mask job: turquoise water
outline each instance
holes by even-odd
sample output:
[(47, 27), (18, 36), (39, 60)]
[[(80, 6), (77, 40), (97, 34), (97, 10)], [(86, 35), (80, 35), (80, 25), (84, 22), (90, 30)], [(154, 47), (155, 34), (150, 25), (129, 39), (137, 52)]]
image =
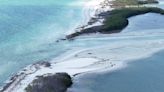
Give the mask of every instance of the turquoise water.
[[(115, 41), (119, 42), (133, 40), (138, 40), (142, 39), (149, 40), (163, 38), (162, 34), (161, 36), (150, 38), (148, 37), (136, 38), (128, 39), (130, 38), (114, 39), (94, 39), (84, 38), (75, 40), (71, 42), (65, 41), (58, 43), (54, 42), (59, 38), (64, 37), (66, 33), (74, 29), (78, 24), (82, 22), (83, 17), (83, 13), (82, 6), (70, 6), (70, 3), (76, 1), (81, 1), (79, 0), (38, 0), (21, 0), (23, 1), (17, 0), (0, 0), (0, 86), (4, 84), (5, 80), (6, 80), (12, 75), (28, 65), (36, 62), (46, 60), (48, 61), (73, 48), (82, 48), (98, 46), (105, 45)], [(107, 92), (112, 79), (115, 83), (115, 85), (119, 84), (120, 82), (114, 80), (115, 76), (119, 79), (127, 77), (127, 81), (128, 81), (128, 77), (132, 71), (130, 72), (127, 68), (132, 68), (137, 71), (137, 64), (132, 63), (130, 67), (126, 68), (117, 72), (101, 75), (94, 74), (85, 77), (81, 79), (80, 84), (75, 85), (75, 87), (79, 88), (81, 92), (87, 92), (82, 90), (89, 90), (88, 92)], [(156, 30), (156, 29), (160, 30), (160, 31), (164, 29), (164, 20), (163, 16), (156, 14), (146, 14), (146, 15), (130, 19), (131, 22), (129, 26), (125, 29), (123, 33), (127, 34), (132, 31), (137, 32), (142, 29), (148, 31), (146, 30), (152, 29)], [(105, 81), (108, 85), (104, 86), (102, 83)], [(129, 74), (122, 76), (124, 71)], [(122, 87), (121, 85), (125, 84), (127, 82), (122, 82), (123, 84), (120, 84), (120, 87)], [(112, 92), (118, 89), (115, 87), (116, 89), (111, 89)], [(146, 66), (146, 62), (143, 64)], [(101, 89), (95, 89), (99, 87)], [(128, 82), (127, 86), (130, 85)], [(145, 23), (141, 25), (140, 23)], [(99, 85), (100, 83), (102, 87)]]
[(71, 2), (77, 1), (79, 0), (59, 0), (61, 1), (55, 0), (45, 0), (47, 1), (43, 0), (11, 0), (13, 1), (9, 0), (0, 0), (1, 4), (0, 2), (0, 5), (66, 5)]
[(74, 30), (77, 26), (83, 22), (84, 15), (83, 6), (71, 6), (72, 4), (71, 3), (75, 1), (81, 1), (79, 0), (63, 0), (59, 1), (55, 0), (51, 0), (51, 2), (45, 1), (45, 3), (40, 5), (38, 4), (39, 0), (34, 3), (35, 2), (32, 3), (26, 0), (22, 1), (23, 2), (15, 3), (16, 2), (20, 0), (12, 0), (14, 1), (1, 3), (0, 10), (0, 86), (3, 85), (6, 80), (12, 75), (16, 73), (27, 65), (32, 64), (36, 62), (43, 61), (48, 61), (56, 57), (73, 48), (79, 48), (92, 47), (100, 44), (98, 40), (94, 41), (91, 40), (87, 41), (83, 40), (81, 41), (79, 40), (70, 42), (66, 41), (56, 43), (56, 40), (65, 36), (67, 32)]
[(65, 36), (66, 33), (72, 30), (80, 23), (81, 23), (83, 17), (82, 6), (70, 6), (69, 4), (75, 0), (37, 0), (12, 0), (8, 1), (4, 0), (0, 0), (0, 84), (1, 86), (4, 82), (6, 80), (12, 75), (24, 67), (35, 62), (46, 60), (49, 60), (55, 57), (68, 50), (68, 46), (64, 43), (58, 43), (58, 45), (55, 41), (60, 38)]

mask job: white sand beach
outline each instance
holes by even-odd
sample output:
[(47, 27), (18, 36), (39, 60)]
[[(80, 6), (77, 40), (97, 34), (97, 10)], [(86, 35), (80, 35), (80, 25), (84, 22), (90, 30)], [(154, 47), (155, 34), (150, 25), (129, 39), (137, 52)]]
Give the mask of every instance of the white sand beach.
[[(3, 92), (25, 92), (25, 88), (38, 76), (49, 74), (54, 74), (60, 72), (65, 72), (74, 77), (74, 75), (79, 74), (85, 74), (91, 72), (101, 73), (102, 72), (111, 72), (115, 70), (123, 68), (127, 66), (128, 62), (138, 59), (148, 57), (157, 52), (164, 49), (164, 39), (160, 39), (147, 40), (143, 40), (137, 41), (139, 40), (134, 40), (128, 41), (130, 40), (119, 42), (121, 41), (109, 42), (110, 44), (109, 45), (92, 48), (88, 48), (75, 51), (70, 51), (65, 54), (64, 52), (58, 59), (58, 57), (51, 61), (50, 60), (51, 65), (50, 67), (46, 67), (39, 64), (36, 64), (30, 65), (23, 70), (18, 73), (14, 80), (15, 81), (11, 80), (12, 81), (11, 85)], [(146, 37), (143, 35), (135, 35), (124, 34), (117, 36), (118, 35), (113, 35), (110, 37), (103, 37), (99, 38), (95, 36), (96, 37), (91, 37), (88, 39), (93, 39), (93, 40), (98, 38), (101, 42), (101, 39), (127, 39), (141, 37)], [(104, 2), (104, 0), (94, 0), (87, 4), (86, 6), (98, 8), (101, 7), (101, 2)], [(87, 40), (84, 38), (86, 37), (78, 39), (79, 40)], [(155, 35), (149, 35), (150, 37)], [(160, 35), (162, 34), (161, 32)]]
[[(9, 80), (6, 81), (6, 85), (8, 85), (8, 86), (4, 92), (24, 92), (24, 88), (36, 78), (36, 76), (41, 75), (43, 75), (49, 73), (66, 72), (73, 76), (75, 74), (85, 72), (93, 71), (98, 69), (102, 67), (88, 67), (91, 65), (102, 60), (95, 58), (80, 58), (72, 56), (67, 56), (67, 59), (66, 57), (64, 61), (60, 60), (58, 61), (62, 63), (52, 63), (52, 64), (51, 68), (46, 68), (38, 64), (36, 64), (30, 65), (25, 68), (14, 76)], [(86, 24), (89, 20), (90, 18), (94, 16), (98, 9), (100, 10), (102, 6), (102, 3), (109, 0), (92, 0), (88, 2), (87, 0), (84, 0), (84, 2), (75, 2), (69, 5), (71, 5), (80, 6), (81, 4), (84, 8), (84, 22), (79, 26)], [(111, 63), (109, 66), (111, 65), (114, 66)], [(86, 61), (87, 62), (82, 62), (82, 61)], [(80, 30), (79, 28), (78, 30)]]
[[(65, 72), (71, 75), (72, 77), (77, 74), (82, 74), (84, 75), (90, 72), (102, 73), (103, 72), (108, 72), (123, 68), (127, 66), (128, 62), (134, 60), (148, 57), (157, 52), (163, 49), (164, 49), (164, 40), (162, 39), (157, 39), (155, 40), (140, 40), (139, 42), (136, 40), (120, 42), (113, 42), (112, 44), (104, 46), (92, 48), (88, 48), (80, 50), (78, 50), (74, 53), (70, 53), (64, 54), (57, 59), (52, 60), (51, 63), (51, 67), (46, 67), (38, 65), (37, 64), (28, 66), (25, 71), (23, 71), (18, 74), (19, 76), (5, 92), (24, 92), (24, 90), (27, 86), (29, 84), (38, 76), (44, 75), (49, 73), (54, 74), (60, 72)], [(133, 36), (129, 36), (129, 38), (135, 37), (139, 37), (136, 35), (131, 35)], [(117, 35), (116, 38), (114, 39), (117, 39)], [(115, 38), (110, 38), (113, 39)]]
[(67, 32), (66, 35), (68, 35), (75, 32), (75, 31), (79, 31), (83, 29), (88, 28), (93, 26), (102, 25), (102, 23), (103, 19), (100, 20), (96, 22), (91, 25), (88, 25), (88, 21), (89, 22), (91, 18), (97, 18), (97, 14), (101, 14), (99, 13), (107, 11), (112, 10), (112, 9), (109, 5), (111, 1), (114, 1), (112, 0), (90, 0), (88, 3), (88, 0), (82, 0), (84, 1), (79, 1), (71, 3), (70, 6), (81, 6), (85, 7), (83, 9), (83, 16), (85, 16), (81, 19), (83, 19), (81, 23), (76, 26), (77, 28), (75, 30)]

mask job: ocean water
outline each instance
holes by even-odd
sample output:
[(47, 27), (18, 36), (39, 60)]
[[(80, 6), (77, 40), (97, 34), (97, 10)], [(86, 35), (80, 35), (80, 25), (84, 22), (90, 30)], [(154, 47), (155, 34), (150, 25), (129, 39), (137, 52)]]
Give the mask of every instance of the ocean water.
[[(4, 83), (9, 77), (23, 68), (28, 65), (36, 62), (43, 61), (48, 61), (58, 56), (71, 49), (79, 49), (89, 47), (108, 45), (113, 42), (118, 42), (138, 40), (145, 40), (164, 39), (163, 34), (160, 34), (164, 28), (164, 17), (158, 14), (148, 14), (130, 19), (130, 25), (119, 35), (111, 39), (111, 37), (99, 38), (83, 38), (75, 40), (70, 42), (66, 41), (56, 43), (56, 40), (65, 36), (68, 32), (72, 31), (79, 25), (85, 21), (84, 15), (83, 6), (79, 6), (82, 0), (39, 0), (11, 0), (13, 1), (0, 0), (0, 86), (4, 84)], [(121, 72), (129, 70), (127, 68), (116, 72), (107, 74), (99, 75), (95, 74), (86, 76), (81, 79), (79, 83), (75, 84), (73, 87), (80, 89), (81, 92), (109, 92), (110, 86), (106, 85), (105, 87), (103, 84), (104, 81), (110, 85), (110, 80), (116, 76), (109, 76), (118, 73), (118, 78), (123, 77)], [(150, 34), (155, 31), (158, 33), (157, 36), (149, 37), (150, 36), (135, 37), (129, 38), (127, 34), (133, 34), (137, 35), (149, 33)], [(132, 62), (130, 69), (134, 65), (138, 65)], [(115, 85), (119, 84), (119, 81), (115, 81)], [(128, 73), (126, 76), (128, 81)], [(164, 7), (161, 4), (160, 7)], [(125, 84), (127, 82), (121, 82)], [(144, 64), (147, 65), (146, 61)], [(112, 92), (115, 90), (111, 89)], [(121, 92), (119, 91), (114, 91), (117, 92)], [(79, 4), (75, 4), (79, 2)], [(138, 68), (134, 66), (134, 68)], [(127, 84), (127, 86), (131, 84)], [(121, 38), (117, 37), (120, 36)]]
[[(164, 82), (164, 71), (163, 73), (164, 67), (164, 61), (163, 63), (164, 57), (164, 51), (162, 50), (149, 56), (145, 58), (141, 58), (128, 63), (127, 62), (127, 67), (126, 67), (122, 69), (111, 72), (97, 73), (87, 73), (86, 75), (78, 77), (75, 78), (73, 86), (69, 90), (69, 92), (121, 92), (163, 92), (164, 90), (164, 86), (163, 88)], [(160, 43), (164, 41), (164, 35), (163, 37), (164, 29), (164, 16), (163, 16), (159, 14), (150, 13), (146, 14), (130, 18), (129, 21), (129, 25), (124, 29), (122, 33), (117, 34), (116, 33), (114, 37), (112, 36), (108, 38), (114, 38), (110, 40), (109, 39), (105, 38), (107, 43), (107, 39), (110, 45), (117, 42), (121, 44), (117, 44), (121, 46), (122, 46), (122, 43), (127, 43), (131, 45), (138, 42), (139, 43), (143, 41), (145, 42), (145, 46), (146, 48), (147, 42), (155, 41), (156, 43)], [(135, 50), (126, 50), (129, 51), (134, 51), (131, 53), (136, 53)], [(121, 48), (117, 48), (121, 50), (127, 47), (123, 47)], [(158, 5), (158, 6), (163, 8), (163, 5)], [(140, 47), (142, 49), (145, 47)], [(138, 48), (137, 45), (136, 48)], [(135, 49), (135, 47), (132, 48)], [(155, 43), (154, 46), (156, 45)], [(153, 50), (153, 45), (152, 48)]]
[(62, 38), (69, 32), (74, 30), (79, 24), (83, 22), (83, 7), (81, 6), (73, 5), (70, 3), (80, 0), (24, 0), (14, 0), (8, 1), (4, 0), (0, 0), (0, 86), (12, 75), (14, 74), (23, 68), (28, 65), (36, 62), (49, 60), (56, 57), (57, 56), (66, 51), (69, 49), (69, 45), (66, 44), (69, 42), (65, 42), (57, 43), (55, 42), (57, 39)]
[[(162, 29), (164, 28), (164, 20), (163, 16), (160, 16), (160, 14), (150, 13), (142, 15), (139, 15), (143, 17), (141, 17), (129, 18), (130, 23), (128, 27), (125, 28), (123, 32), (136, 32), (134, 31), (139, 32), (143, 32), (143, 30), (147, 30), (147, 31), (151, 30)], [(147, 21), (149, 22), (144, 22)]]
[(78, 92), (163, 92), (164, 88), (163, 86), (164, 84), (164, 73), (163, 68), (164, 70), (164, 65), (163, 58), (164, 60), (163, 54), (164, 56), (164, 51), (159, 51), (161, 52), (156, 53), (151, 56), (147, 58), (140, 59), (132, 62), (128, 64), (128, 67), (111, 73), (95, 74), (95, 73), (84, 76), (77, 80), (77, 85), (74, 86), (80, 91)]

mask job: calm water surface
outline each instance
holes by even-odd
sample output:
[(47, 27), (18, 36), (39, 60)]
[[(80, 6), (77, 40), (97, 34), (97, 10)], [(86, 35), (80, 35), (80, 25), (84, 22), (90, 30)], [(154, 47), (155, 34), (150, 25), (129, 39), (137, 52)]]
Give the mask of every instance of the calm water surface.
[[(103, 73), (99, 74), (95, 73), (88, 74), (79, 78), (75, 78), (73, 87), (70, 90), (74, 92), (124, 92), (163, 92), (164, 90), (164, 56), (164, 51), (160, 51), (160, 52), (154, 54), (147, 58), (139, 59), (130, 63), (129, 62), (127, 67), (123, 69), (108, 73)], [(151, 40), (160, 39), (158, 40), (163, 40), (164, 36), (159, 34), (164, 32), (164, 16), (158, 14), (150, 13), (149, 14), (145, 14), (140, 16), (130, 18), (129, 20), (130, 22), (129, 26), (125, 28), (123, 32), (120, 34), (126, 34), (124, 37), (128, 36), (127, 34), (131, 35), (137, 34), (137, 35), (142, 37), (136, 38), (119, 39), (123, 42), (124, 41), (128, 43), (132, 41)], [(151, 34), (155, 34), (153, 33), (160, 33), (152, 37), (148, 37), (150, 33)], [(163, 7), (163, 5), (159, 5), (157, 6)], [(114, 41), (118, 41), (120, 40), (116, 40)]]

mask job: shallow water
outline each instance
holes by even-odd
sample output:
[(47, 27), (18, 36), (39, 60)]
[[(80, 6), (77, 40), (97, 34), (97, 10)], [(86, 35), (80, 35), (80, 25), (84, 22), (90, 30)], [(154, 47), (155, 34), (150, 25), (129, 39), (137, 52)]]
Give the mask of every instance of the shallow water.
[[(147, 14), (137, 16), (139, 17), (132, 18), (134, 17), (130, 18), (129, 19), (130, 23), (129, 26), (124, 29), (123, 32), (129, 32), (130, 30), (130, 32), (134, 31), (139, 32), (143, 32), (143, 30), (148, 30), (146, 31), (157, 29), (163, 29), (164, 27), (164, 17), (162, 16), (159, 15), (161, 14), (149, 13)], [(143, 16), (141, 17), (138, 16)]]
[(53, 58), (57, 56), (66, 51), (67, 51), (68, 47), (67, 45), (63, 43), (58, 43), (58, 45), (55, 41), (60, 38), (65, 36), (67, 32), (71, 31), (81, 23), (83, 19), (83, 7), (81, 6), (74, 6), (68, 5), (71, 3), (78, 0), (59, 0), (61, 1), (53, 0), (40, 0), (31, 0), (31, 2), (28, 0), (18, 1), (20, 0), (5, 1), (7, 0), (1, 0), (0, 3), (0, 85), (2, 85), (4, 81), (8, 79), (11, 75), (17, 72), (24, 67), (35, 62), (52, 59)]
[[(163, 59), (164, 51), (160, 51), (160, 52), (154, 54), (146, 58), (139, 59), (137, 60), (132, 60), (134, 61), (127, 64), (129, 65), (125, 68), (111, 72), (99, 73), (90, 73), (83, 76), (77, 77), (75, 78), (74, 82), (73, 87), (68, 90), (71, 92), (122, 92), (163, 92), (164, 90), (164, 86), (163, 88), (164, 82), (164, 74), (163, 70), (164, 68), (164, 64)], [(127, 43), (132, 45), (135, 43), (145, 41), (145, 47), (146, 47), (148, 41), (154, 41), (158, 43), (164, 41), (164, 35), (163, 37), (164, 29), (164, 16), (157, 14), (151, 13), (147, 13), (149, 14), (146, 14), (130, 18), (129, 21), (130, 21), (129, 26), (124, 29), (122, 33), (111, 35), (111, 37), (104, 37), (104, 39), (108, 40), (109, 44), (119, 43), (118, 45), (122, 46), (123, 42), (125, 44)], [(131, 53), (136, 53), (135, 50), (126, 50), (129, 51), (134, 51)], [(117, 49), (121, 51), (124, 47), (123, 48), (119, 48)], [(144, 47), (141, 47), (141, 49), (144, 49)], [(158, 5), (161, 6), (163, 5)], [(153, 50), (153, 45), (152, 48)]]
[(80, 92), (163, 92), (164, 88), (163, 86), (164, 84), (164, 73), (163, 69), (164, 65), (163, 58), (164, 60), (163, 54), (164, 56), (164, 51), (163, 51), (156, 53), (148, 58), (140, 59), (128, 64), (128, 67), (111, 73), (95, 74), (89, 74), (81, 78), (76, 80), (77, 84), (76, 86), (75, 84), (76, 90), (77, 92), (77, 90)]
[[(3, 85), (4, 81), (10, 77), (14, 73), (15, 73), (24, 67), (28, 65), (36, 62), (45, 60), (49, 60), (56, 57), (65, 52), (71, 49), (79, 49), (98, 46), (109, 45), (116, 42), (122, 42), (126, 41), (129, 42), (135, 40), (150, 40), (163, 39), (163, 33), (164, 20), (163, 16), (156, 14), (148, 14), (130, 19), (131, 23), (125, 30), (125, 31), (120, 34), (109, 37), (95, 38), (84, 38), (75, 40), (71, 42), (65, 41), (58, 43), (55, 42), (57, 39), (63, 37), (67, 32), (71, 31), (82, 22), (83, 18), (83, 11), (81, 6), (70, 6), (69, 3), (78, 0), (62, 0), (58, 1), (54, 0), (42, 1), (37, 0), (32, 3), (29, 1), (24, 0), (24, 2), (17, 2), (20, 0), (14, 0), (11, 2), (5, 2), (1, 3), (0, 10), (0, 68), (0, 85)], [(99, 76), (94, 74), (94, 78), (91, 74), (90, 78), (85, 77), (82, 83), (75, 87), (81, 89), (81, 92), (95, 92), (96, 88), (101, 81), (95, 81)], [(104, 75), (99, 75), (103, 76), (104, 82), (108, 76)], [(88, 81), (91, 83), (95, 84), (92, 86), (91, 85), (87, 86)], [(100, 89), (105, 91), (103, 92), (108, 92), (105, 88)], [(151, 33), (157, 30), (156, 35)], [(146, 34), (151, 34), (151, 37), (144, 35)], [(82, 91), (89, 89), (91, 91)], [(141, 29), (146, 31), (142, 32), (141, 33)], [(140, 25), (140, 23), (144, 23), (144, 25)], [(161, 25), (157, 25), (158, 22)], [(102, 92), (98, 90), (97, 90), (97, 92)], [(120, 74), (121, 77), (121, 73)]]

